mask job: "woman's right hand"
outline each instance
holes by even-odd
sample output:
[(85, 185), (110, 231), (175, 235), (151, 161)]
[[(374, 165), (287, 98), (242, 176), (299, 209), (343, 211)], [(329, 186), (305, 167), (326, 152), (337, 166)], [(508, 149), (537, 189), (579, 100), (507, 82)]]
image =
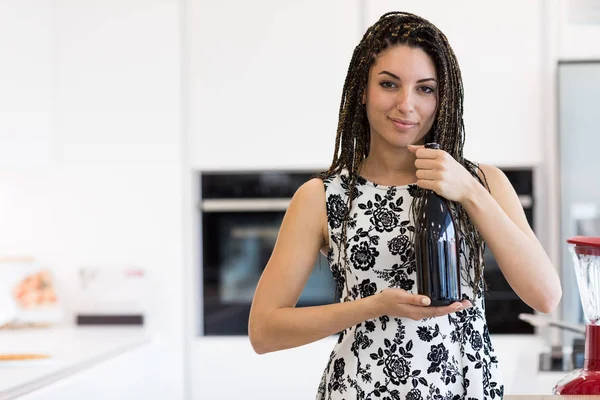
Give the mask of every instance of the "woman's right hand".
[(427, 296), (414, 294), (398, 288), (388, 288), (375, 295), (379, 315), (388, 315), (392, 317), (405, 317), (417, 321), (427, 318), (443, 316), (457, 311), (472, 307), (471, 301), (467, 300), (453, 303), (447, 306), (429, 306), (430, 300)]

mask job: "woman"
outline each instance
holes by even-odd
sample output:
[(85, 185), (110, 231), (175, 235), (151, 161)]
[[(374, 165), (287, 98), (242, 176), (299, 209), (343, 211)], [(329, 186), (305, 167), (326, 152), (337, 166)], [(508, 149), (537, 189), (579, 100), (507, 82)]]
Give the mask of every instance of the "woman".
[[(369, 28), (354, 51), (344, 86), (333, 162), (329, 169), (303, 185), (294, 196), (283, 221), (275, 247), (257, 287), (249, 322), (250, 341), (258, 354), (300, 346), (341, 332), (319, 385), (317, 399), (420, 399), (503, 398), (503, 385), (485, 321), (482, 274), (484, 241), (490, 247), (507, 281), (523, 301), (537, 311), (549, 313), (561, 299), (561, 289), (557, 273), (528, 224), (516, 193), (503, 173), (493, 166), (473, 163), (463, 158), (463, 97), (461, 76), (457, 60), (445, 36), (429, 21), (409, 13), (387, 13)], [(462, 245), (460, 249), (462, 301), (443, 307), (430, 306), (429, 298), (417, 294), (414, 246), (415, 237), (414, 222), (422, 204), (422, 189), (430, 189), (450, 201)], [(340, 303), (315, 307), (294, 308), (309, 276), (319, 250), (327, 255), (340, 295)], [(425, 149), (423, 143), (438, 142), (441, 150)]]

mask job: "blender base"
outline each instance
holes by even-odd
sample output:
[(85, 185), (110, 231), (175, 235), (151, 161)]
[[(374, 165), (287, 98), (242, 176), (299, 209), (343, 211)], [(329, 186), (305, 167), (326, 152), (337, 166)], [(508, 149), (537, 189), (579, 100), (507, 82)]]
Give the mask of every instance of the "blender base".
[(596, 395), (600, 394), (600, 325), (591, 324), (587, 324), (586, 328), (584, 364), (582, 369), (576, 370), (569, 374), (558, 382), (554, 389), (554, 394), (558, 394), (565, 395), (569, 394), (576, 395)]
[(583, 369), (579, 370), (576, 370), (566, 376), (560, 381), (558, 382), (553, 391), (553, 394), (558, 395), (583, 395), (600, 394), (600, 371), (593, 371)]

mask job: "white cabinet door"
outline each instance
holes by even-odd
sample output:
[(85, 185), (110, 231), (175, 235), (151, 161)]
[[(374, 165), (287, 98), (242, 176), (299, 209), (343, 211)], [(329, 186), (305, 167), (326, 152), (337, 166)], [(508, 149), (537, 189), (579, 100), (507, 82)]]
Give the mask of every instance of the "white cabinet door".
[(588, 1), (560, 0), (556, 2), (556, 9), (555, 20), (548, 22), (555, 22), (558, 33), (558, 58), (561, 60), (596, 60), (600, 58), (600, 46), (597, 45), (600, 40), (600, 4), (596, 1)]
[(431, 21), (446, 34), (457, 56), (461, 68), (465, 91), (464, 116), (466, 133), (465, 156), (474, 160), (503, 166), (520, 165), (537, 165), (542, 159), (543, 64), (543, 13), (541, 0), (529, 1), (510, 0), (499, 2), (483, 2), (475, 0), (459, 0), (450, 2), (443, 0), (408, 0), (401, 2), (393, 0), (366, 0), (365, 21), (368, 26), (373, 23), (384, 13), (390, 11), (407, 11), (421, 16)]
[(188, 4), (187, 19), (190, 57), (187, 66), (190, 78), (189, 97), (189, 154), (191, 166), (203, 170), (230, 169), (327, 168), (332, 160), (342, 88), (354, 47), (360, 38), (359, 0), (314, 0), (292, 1), (268, 0), (190, 0)]
[(55, 91), (53, 113), (57, 151), (63, 165), (100, 167), (134, 165), (142, 167), (147, 175), (153, 174), (148, 168), (162, 168), (167, 165), (179, 166), (181, 162), (181, 60), (180, 5), (178, 0), (114, 0), (95, 2), (72, 0), (53, 0), (54, 56), (53, 62)]
[(51, 96), (51, 82), (52, 76), (51, 59), (52, 43), (51, 39), (52, 27), (51, 0), (8, 0), (0, 2), (0, 160), (0, 169), (17, 168), (47, 167), (52, 161)]

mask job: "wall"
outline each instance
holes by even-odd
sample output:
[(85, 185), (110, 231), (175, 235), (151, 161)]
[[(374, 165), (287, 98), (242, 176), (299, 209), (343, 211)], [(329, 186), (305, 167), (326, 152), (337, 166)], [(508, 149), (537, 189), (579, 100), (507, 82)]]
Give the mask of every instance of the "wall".
[(3, 38), (0, 57), (4, 60), (15, 60), (1, 66), (1, 78), (14, 82), (0, 93), (0, 108), (5, 112), (14, 106), (13, 119), (0, 125), (0, 148), (9, 148), (15, 161), (0, 167), (0, 255), (30, 254), (55, 270), (63, 298), (68, 306), (73, 294), (77, 268), (83, 266), (137, 266), (147, 269), (151, 298), (147, 327), (162, 338), (162, 358), (155, 360), (162, 368), (162, 393), (156, 393), (157, 398), (183, 398), (183, 333), (184, 329), (183, 260), (183, 186), (181, 62), (181, 7), (177, 0), (111, 0), (100, 2), (83, 2), (74, 0), (28, 1), (11, 0), (0, 5), (0, 19), (15, 22), (0, 25)]

